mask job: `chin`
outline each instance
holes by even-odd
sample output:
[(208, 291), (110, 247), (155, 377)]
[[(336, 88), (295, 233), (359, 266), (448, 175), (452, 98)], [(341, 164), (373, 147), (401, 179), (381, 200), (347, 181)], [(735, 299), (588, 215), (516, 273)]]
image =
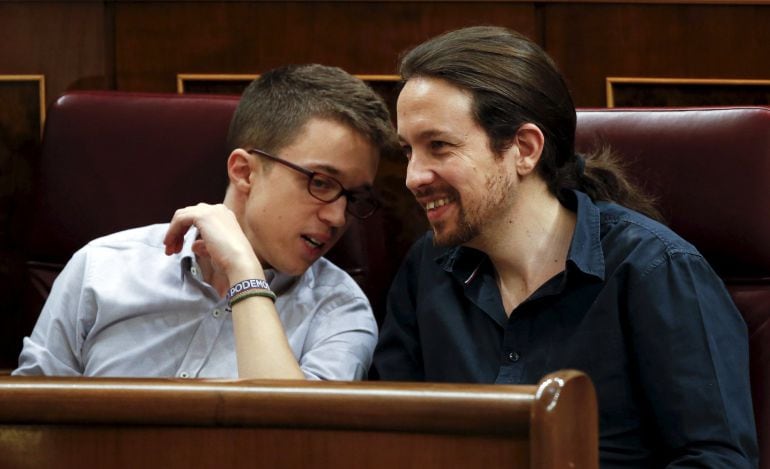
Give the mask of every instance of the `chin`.
[(474, 240), (479, 235), (479, 230), (475, 227), (469, 224), (463, 224), (460, 226), (450, 230), (445, 224), (433, 226), (433, 245), (440, 247), (452, 247), (466, 244)]
[(286, 265), (276, 266), (275, 269), (283, 274), (296, 277), (300, 276), (306, 272), (313, 263), (306, 263), (302, 262), (291, 265)]
[(441, 247), (452, 247), (456, 246), (461, 243), (456, 243), (456, 237), (451, 233), (446, 232), (445, 230), (440, 232), (434, 228), (433, 231), (433, 242), (434, 246)]

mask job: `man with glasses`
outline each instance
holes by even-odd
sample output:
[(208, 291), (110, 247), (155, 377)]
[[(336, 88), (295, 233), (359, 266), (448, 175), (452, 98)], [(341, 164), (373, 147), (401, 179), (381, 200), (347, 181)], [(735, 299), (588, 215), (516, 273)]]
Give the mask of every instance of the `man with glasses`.
[(231, 123), (227, 142), (232, 150), (227, 160), (228, 185), (222, 205), (200, 204), (178, 210), (169, 224), (141, 227), (94, 240), (75, 254), (57, 280), (32, 334), (25, 340), (16, 374), (186, 377), (312, 379), (361, 379), (367, 372), (377, 337), (377, 327), (367, 299), (351, 277), (322, 257), (339, 240), (352, 217), (364, 219), (379, 207), (371, 189), (381, 153), (395, 149), (395, 137), (386, 106), (368, 86), (338, 68), (310, 65), (277, 69), (263, 75), (245, 90)]

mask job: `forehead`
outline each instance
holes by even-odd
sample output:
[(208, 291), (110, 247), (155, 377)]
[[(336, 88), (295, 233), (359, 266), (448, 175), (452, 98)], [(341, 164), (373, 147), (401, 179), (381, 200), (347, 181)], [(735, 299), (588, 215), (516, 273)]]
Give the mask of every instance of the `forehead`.
[(325, 173), (336, 177), (345, 184), (352, 185), (362, 185), (371, 184), (377, 169), (379, 158), (379, 150), (365, 135), (346, 124), (333, 119), (323, 118), (311, 118), (305, 123), (300, 131), (291, 143), (280, 150), (279, 154), (282, 158), (312, 170)]
[(409, 80), (402, 89), (397, 102), (397, 115), (399, 135), (404, 138), (414, 131), (424, 132), (429, 128), (433, 131), (448, 130), (458, 130), (475, 125), (472, 115), (472, 109), (473, 99), (471, 93), (442, 79), (430, 77), (417, 77)]

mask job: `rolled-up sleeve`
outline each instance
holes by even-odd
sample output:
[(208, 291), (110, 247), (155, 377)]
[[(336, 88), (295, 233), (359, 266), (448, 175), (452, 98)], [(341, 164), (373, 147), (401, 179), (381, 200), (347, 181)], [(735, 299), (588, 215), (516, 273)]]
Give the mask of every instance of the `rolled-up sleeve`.
[(24, 338), (22, 351), (19, 358), (19, 367), (12, 372), (13, 375), (40, 375), (55, 376), (82, 375), (83, 371), (80, 354), (84, 336), (84, 320), (92, 306), (86, 285), (87, 267), (87, 253), (82, 250), (77, 252), (56, 279), (31, 335)]
[(377, 341), (378, 329), (369, 302), (362, 294), (353, 296), (333, 295), (324, 300), (314, 315), (311, 329), (305, 340), (305, 347), (299, 360), (300, 367), (307, 379), (347, 380), (360, 380), (365, 378), (372, 360), (372, 355)]

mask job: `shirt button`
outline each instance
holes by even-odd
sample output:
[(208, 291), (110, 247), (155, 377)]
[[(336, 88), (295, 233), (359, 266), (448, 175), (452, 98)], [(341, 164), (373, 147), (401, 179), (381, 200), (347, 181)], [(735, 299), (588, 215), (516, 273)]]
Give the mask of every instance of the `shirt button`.
[(216, 318), (217, 318), (221, 315), (221, 311), (219, 309), (215, 309), (214, 311), (213, 309), (212, 315)]
[(513, 351), (508, 354), (508, 357), (509, 361), (513, 362), (517, 362), (520, 358), (520, 356), (517, 352)]
[(190, 272), (193, 274), (191, 275), (197, 276), (198, 272), (198, 270), (195, 266), (191, 267)]
[(179, 375), (180, 378), (189, 378), (189, 374), (186, 372), (181, 372)]

